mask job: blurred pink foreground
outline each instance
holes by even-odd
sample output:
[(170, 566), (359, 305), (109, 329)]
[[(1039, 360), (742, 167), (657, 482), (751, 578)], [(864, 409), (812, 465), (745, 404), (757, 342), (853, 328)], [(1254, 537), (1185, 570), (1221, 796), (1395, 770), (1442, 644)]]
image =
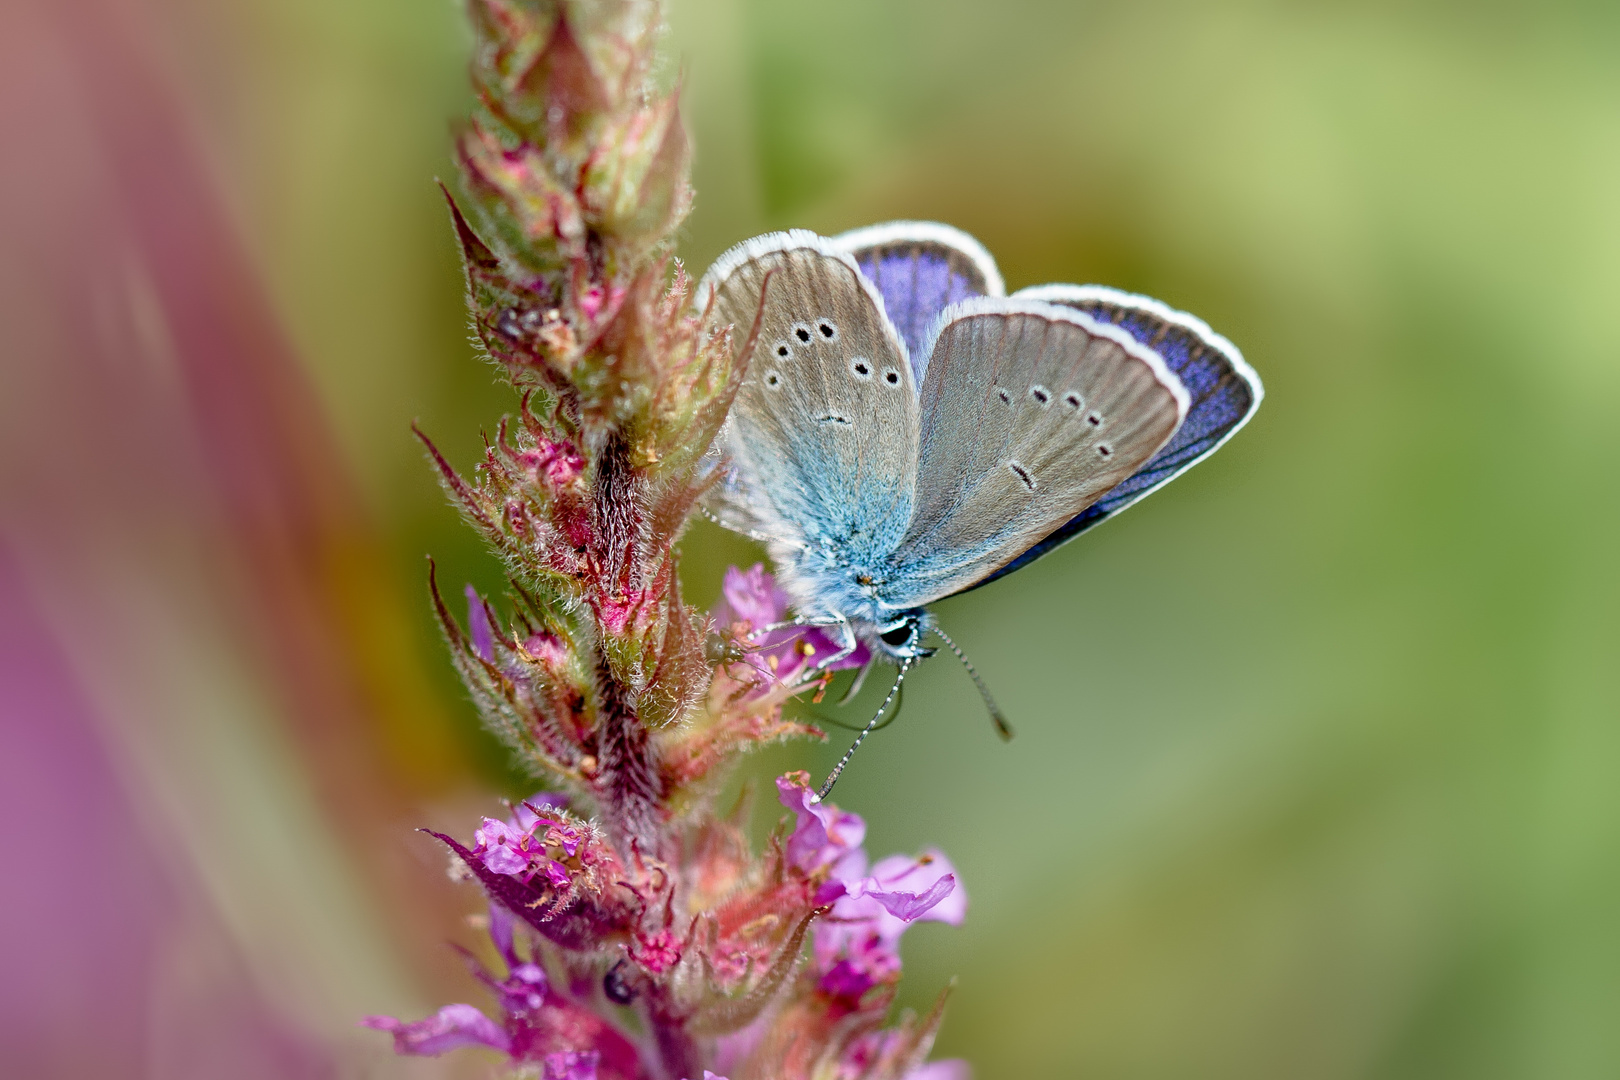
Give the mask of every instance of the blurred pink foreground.
[[(7, 148), (0, 211), (0, 623), (0, 826), (7, 869), (0, 879), (0, 1074), (17, 1077), (311, 1077), (347, 1071), (358, 1053), (352, 1018), (384, 1006), (408, 1011), (460, 982), (435, 982), (455, 961), (429, 954), (452, 910), (440, 863), (403, 856), (401, 823), (421, 823), (399, 781), (376, 757), (379, 706), (359, 648), (379, 592), (378, 557), (311, 392), (200, 162), (146, 32), (155, 14), (125, 0), (27, 0), (0, 8), (0, 142)], [(376, 911), (439, 931), (380, 925)]]

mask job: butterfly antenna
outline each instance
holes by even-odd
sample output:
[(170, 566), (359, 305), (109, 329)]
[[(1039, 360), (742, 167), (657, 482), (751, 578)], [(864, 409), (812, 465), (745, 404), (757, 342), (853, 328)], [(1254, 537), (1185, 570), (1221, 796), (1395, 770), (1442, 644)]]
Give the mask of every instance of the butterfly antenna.
[(899, 691), (910, 667), (915, 662), (911, 657), (901, 661), (899, 674), (889, 692), (873, 717), (857, 736), (854, 742), (839, 761), (817, 794), (817, 801), (825, 800), (843, 771), (862, 742), (877, 726), (884, 713)]
[(1005, 741), (1010, 741), (1013, 736), (1013, 730), (998, 706), (982, 678), (960, 648), (939, 627), (935, 626), (929, 629), (944, 642), (964, 666), (980, 693), (991, 720), (1001, 738)]

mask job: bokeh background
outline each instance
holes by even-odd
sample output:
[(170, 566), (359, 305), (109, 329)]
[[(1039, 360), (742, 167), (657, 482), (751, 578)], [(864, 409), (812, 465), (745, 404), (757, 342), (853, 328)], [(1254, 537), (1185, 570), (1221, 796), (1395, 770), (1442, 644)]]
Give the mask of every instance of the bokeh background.
[[(938, 1052), (972, 1058), (980, 1078), (1608, 1078), (1620, 1069), (1620, 21), (1608, 4), (750, 0), (673, 0), (671, 43), (696, 141), (697, 204), (681, 248), (694, 270), (741, 237), (790, 225), (830, 232), (899, 216), (950, 221), (984, 240), (1013, 288), (1049, 280), (1111, 283), (1195, 312), (1242, 346), (1269, 389), (1259, 418), (1219, 455), (1125, 516), (1003, 582), (937, 606), (1020, 729), (1012, 745), (997, 743), (963, 674), (946, 658), (915, 674), (901, 719), (864, 749), (838, 797), (868, 818), (874, 852), (942, 845), (957, 862), (974, 904), (965, 927), (922, 926), (907, 936), (910, 1003), (960, 977)], [(499, 590), (498, 570), (446, 506), (407, 429), (413, 417), (463, 466), (511, 398), (468, 348), (454, 248), (432, 177), (449, 174), (448, 127), (464, 109), (465, 30), (451, 0), (12, 0), (0, 9), (0, 665), (0, 922), (0, 1054), (15, 1077), (480, 1076), (487, 1061), (395, 1061), (355, 1017), (480, 999), (448, 948), (478, 904), (413, 826), (456, 828), (521, 787), (461, 696), (426, 615), (425, 553), (449, 583)], [(684, 543), (688, 589), (705, 603), (752, 547), (699, 523)], [(835, 749), (795, 747), (757, 759), (752, 771), (826, 767)]]

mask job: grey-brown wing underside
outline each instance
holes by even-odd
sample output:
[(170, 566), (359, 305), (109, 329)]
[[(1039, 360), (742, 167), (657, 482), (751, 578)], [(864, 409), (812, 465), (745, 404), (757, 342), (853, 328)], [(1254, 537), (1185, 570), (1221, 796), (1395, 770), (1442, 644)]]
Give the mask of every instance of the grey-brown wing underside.
[(1116, 328), (1104, 326), (1082, 313), (1034, 301), (975, 300), (944, 311), (921, 392), (920, 460), (912, 522), (892, 561), (892, 588), (883, 600), (893, 607), (917, 606), (962, 590), (1007, 564), (1140, 468), (1171, 438), (1187, 411), (1187, 392), (1157, 356)]
[(718, 505), (727, 524), (741, 524), (789, 544), (822, 548), (852, 559), (893, 551), (909, 518), (916, 471), (917, 393), (905, 351), (882, 311), (882, 303), (860, 275), (853, 260), (813, 233), (794, 231), (755, 238), (724, 255), (699, 286), (700, 303), (712, 296), (711, 325), (733, 324), (739, 343), (760, 315), (758, 342), (721, 439), (730, 464), (710, 503)]

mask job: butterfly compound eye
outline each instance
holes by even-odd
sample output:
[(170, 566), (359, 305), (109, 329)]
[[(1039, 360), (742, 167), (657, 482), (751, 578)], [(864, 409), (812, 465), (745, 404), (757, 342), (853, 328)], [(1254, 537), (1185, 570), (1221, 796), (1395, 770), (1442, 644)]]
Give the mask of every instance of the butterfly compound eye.
[(913, 639), (914, 627), (909, 623), (904, 623), (882, 633), (880, 637), (883, 642), (889, 646), (898, 648), (906, 645)]

